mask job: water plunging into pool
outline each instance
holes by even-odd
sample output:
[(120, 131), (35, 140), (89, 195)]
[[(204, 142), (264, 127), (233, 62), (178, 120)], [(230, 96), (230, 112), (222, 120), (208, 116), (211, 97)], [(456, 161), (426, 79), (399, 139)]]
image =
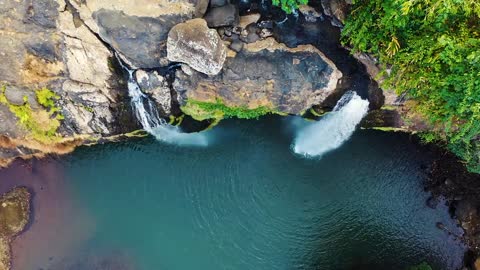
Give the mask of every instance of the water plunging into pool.
[(134, 72), (136, 71), (129, 69), (119, 58), (119, 62), (124, 70), (128, 71), (128, 92), (131, 99), (131, 105), (135, 113), (136, 118), (142, 125), (143, 129), (152, 135), (160, 141), (171, 144), (197, 146), (204, 146), (208, 145), (209, 141), (207, 134), (198, 132), (192, 133), (185, 133), (178, 127), (170, 125), (163, 119), (159, 115), (156, 105), (150, 97), (141, 91), (140, 87), (134, 77)]

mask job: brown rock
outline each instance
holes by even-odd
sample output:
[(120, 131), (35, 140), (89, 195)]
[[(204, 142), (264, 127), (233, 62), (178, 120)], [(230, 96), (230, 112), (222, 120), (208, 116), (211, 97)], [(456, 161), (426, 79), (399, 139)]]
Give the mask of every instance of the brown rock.
[(10, 255), (10, 244), (14, 237), (23, 231), (29, 220), (30, 210), (30, 193), (26, 188), (20, 187), (21, 188), (16, 188), (0, 197), (0, 269), (5, 270), (9, 270), (11, 266)]
[(304, 45), (293, 48), (288, 48), (283, 44), (277, 43), (272, 37), (268, 39), (245, 45), (242, 51), (236, 54), (235, 58), (227, 58), (221, 73), (213, 77), (208, 77), (198, 72), (188, 77), (182, 72), (178, 70), (174, 88), (180, 96), (181, 101), (184, 105), (189, 98), (198, 101), (216, 103), (219, 99), (228, 106), (254, 109), (263, 106), (277, 112), (289, 114), (301, 114), (315, 104), (320, 104), (331, 94), (336, 90), (337, 83), (342, 74), (336, 67), (324, 54), (314, 47), (309, 45)]

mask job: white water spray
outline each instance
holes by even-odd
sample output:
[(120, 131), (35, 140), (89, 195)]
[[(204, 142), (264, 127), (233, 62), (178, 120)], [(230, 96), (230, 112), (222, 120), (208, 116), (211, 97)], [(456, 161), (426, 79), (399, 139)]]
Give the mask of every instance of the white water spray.
[(135, 113), (136, 118), (140, 121), (144, 130), (154, 136), (159, 140), (167, 143), (185, 146), (208, 146), (208, 139), (205, 133), (184, 133), (177, 127), (169, 125), (166, 121), (159, 116), (159, 113), (155, 104), (146, 94), (142, 92), (138, 84), (133, 75), (134, 71), (125, 66), (121, 60), (117, 57), (118, 61), (124, 70), (125, 69), (129, 74), (128, 83), (128, 93), (131, 99), (131, 105)]
[(293, 148), (294, 152), (309, 157), (321, 157), (326, 153), (339, 147), (352, 136), (355, 130), (357, 125), (366, 114), (368, 110), (369, 102), (360, 98), (355, 92), (349, 91), (338, 101), (333, 111), (324, 117), (319, 121), (308, 125), (298, 130), (294, 141)]

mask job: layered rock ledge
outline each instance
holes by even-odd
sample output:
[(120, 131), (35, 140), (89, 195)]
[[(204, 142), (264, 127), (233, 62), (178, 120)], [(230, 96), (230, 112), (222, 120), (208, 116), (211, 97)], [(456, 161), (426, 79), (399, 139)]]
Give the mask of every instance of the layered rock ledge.
[(320, 104), (337, 89), (338, 80), (342, 77), (342, 73), (336, 68), (335, 64), (316, 48), (310, 45), (301, 45), (294, 48), (289, 48), (270, 37), (253, 43), (246, 44), (240, 52), (230, 54), (225, 63), (221, 73), (215, 76), (207, 76), (199, 72), (192, 71), (188, 74), (181, 70), (177, 70), (174, 88), (180, 97), (179, 102), (183, 105), (182, 110), (197, 119), (202, 120), (209, 117), (208, 112), (204, 112), (195, 105), (199, 102), (210, 103), (221, 103), (229, 107), (235, 107), (253, 109), (263, 107), (274, 113), (300, 115), (313, 106)]

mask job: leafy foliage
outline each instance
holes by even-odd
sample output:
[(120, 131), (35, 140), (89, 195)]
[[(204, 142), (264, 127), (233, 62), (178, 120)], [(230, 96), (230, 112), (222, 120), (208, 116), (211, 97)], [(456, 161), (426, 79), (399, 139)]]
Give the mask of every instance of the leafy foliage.
[(351, 15), (348, 19), (343, 32), (344, 42), (352, 45), (355, 51), (367, 52), (377, 56), (388, 72), (384, 72), (381, 76), (387, 76), (384, 87), (395, 89), (400, 93), (405, 93), (417, 103), (415, 109), (431, 122), (432, 132), (425, 135), (428, 140), (432, 140), (432, 133), (438, 139), (445, 140), (452, 151), (465, 160), (472, 171), (480, 172), (480, 35), (480, 2), (476, 0), (356, 0)]
[(272, 0), (272, 4), (276, 6), (280, 6), (284, 12), (285, 11), (288, 14), (292, 13), (295, 10), (301, 5), (306, 5), (308, 2), (308, 0)]
[(271, 109), (263, 106), (254, 109), (250, 109), (245, 107), (230, 107), (225, 105), (221, 100), (217, 99), (215, 103), (205, 102), (189, 99), (185, 105), (181, 107), (182, 111), (186, 114), (191, 116), (197, 120), (215, 119), (219, 120), (225, 118), (230, 118), (234, 117), (244, 119), (255, 119), (259, 117), (273, 112)]

